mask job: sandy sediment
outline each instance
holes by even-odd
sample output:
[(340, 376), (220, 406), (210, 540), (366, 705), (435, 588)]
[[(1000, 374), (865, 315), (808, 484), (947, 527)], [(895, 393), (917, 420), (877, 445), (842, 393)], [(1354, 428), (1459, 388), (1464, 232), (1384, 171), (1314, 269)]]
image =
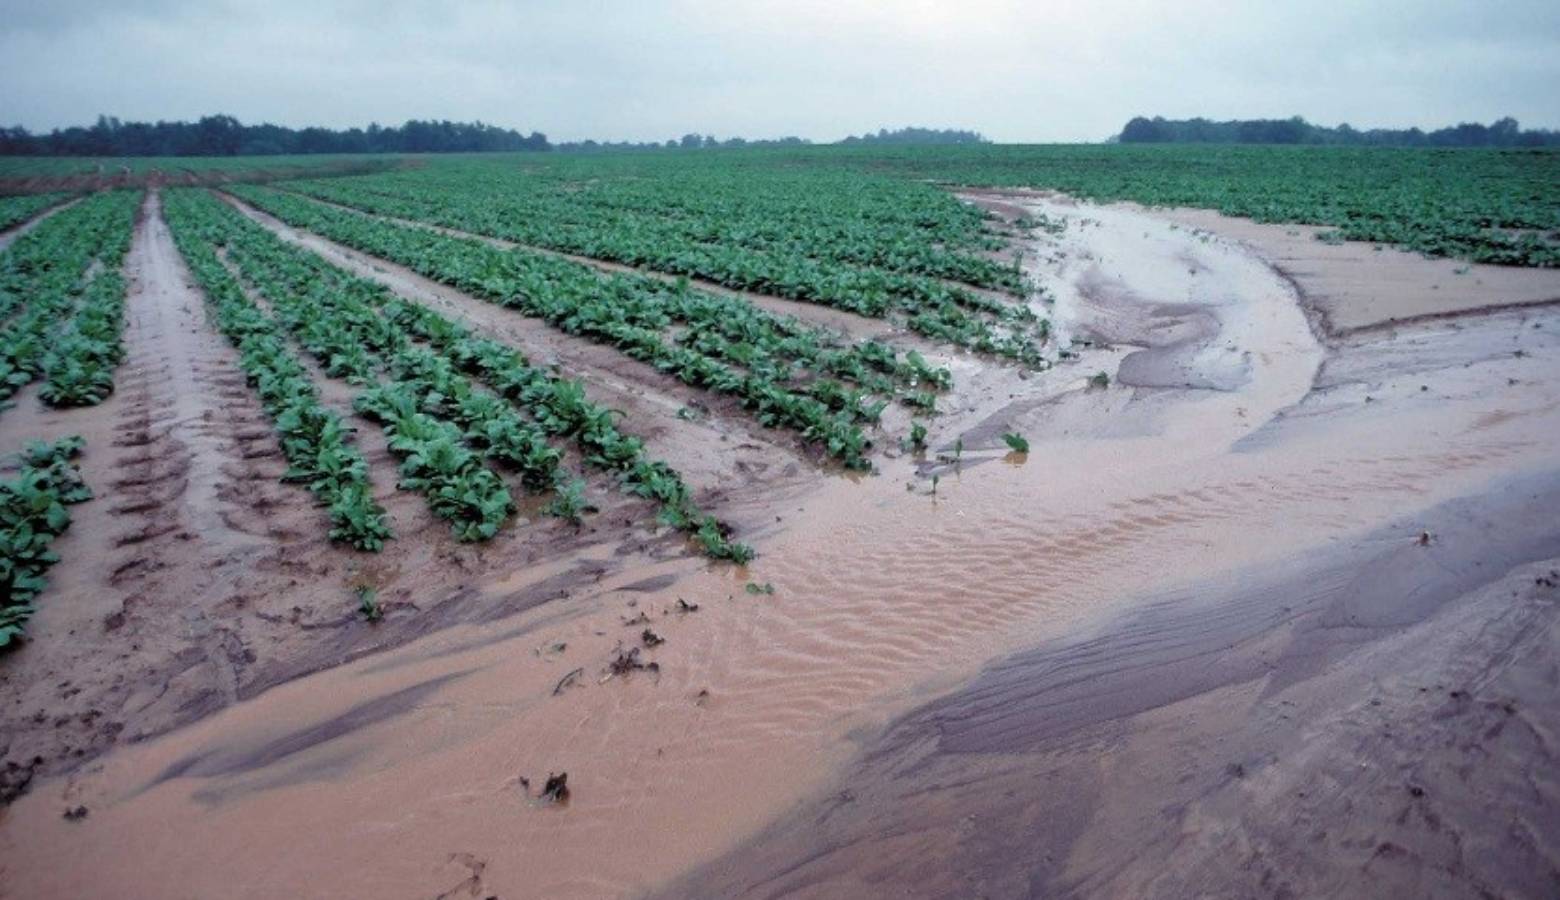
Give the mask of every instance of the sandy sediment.
[(1296, 283), (1303, 294), (1324, 319), (1331, 333), (1344, 333), (1425, 318), (1453, 316), (1491, 308), (1560, 303), (1560, 270), (1478, 264), (1452, 259), (1431, 259), (1412, 252), (1364, 242), (1328, 243), (1315, 238), (1328, 228), (1293, 224), (1261, 223), (1227, 216), (1210, 210), (1177, 209), (1156, 211), (1156, 215), (1218, 237), (1245, 243)]
[(1556, 763), (1551, 675), (1560, 658), (1560, 531), (1551, 512), (1560, 497), (1560, 471), (1502, 483), (1335, 546), (1161, 596), (1096, 629), (1000, 660), (967, 686), (900, 719), (862, 749), (834, 786), (731, 854), (661, 892), (659, 896), (951, 897), (1257, 895), (1308, 896), (1543, 895), (1560, 857), (1560, 784), (1548, 775)]

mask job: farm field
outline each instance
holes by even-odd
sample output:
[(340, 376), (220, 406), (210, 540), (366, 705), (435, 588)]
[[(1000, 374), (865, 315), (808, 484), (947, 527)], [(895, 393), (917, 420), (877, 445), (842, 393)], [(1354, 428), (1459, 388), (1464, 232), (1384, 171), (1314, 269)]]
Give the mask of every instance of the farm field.
[[(1539, 892), (1560, 849), (1547, 673), (1560, 663), (1560, 530), (1550, 512), (1560, 491), (1560, 152), (1082, 145), (728, 150), (381, 157), (0, 161), (0, 234), (0, 872), (18, 896), (210, 896), (236, 877), (274, 896), (744, 896), (1071, 888), (1143, 897), (1205, 883), (1258, 890), (1236, 848), (1262, 844), (1294, 893)], [(1498, 795), (1528, 839), (1504, 844), (1490, 807)], [(1296, 838), (1288, 815), (1339, 826)], [(1087, 785), (1037, 798), (1029, 784)]]
[(238, 178), (256, 180), (312, 174), (335, 174), (376, 171), (396, 163), (390, 157), (355, 154), (314, 154), (302, 155), (203, 157), (0, 157), (0, 198), (11, 204), (25, 197), (62, 192), (142, 188), (150, 185), (219, 184)]

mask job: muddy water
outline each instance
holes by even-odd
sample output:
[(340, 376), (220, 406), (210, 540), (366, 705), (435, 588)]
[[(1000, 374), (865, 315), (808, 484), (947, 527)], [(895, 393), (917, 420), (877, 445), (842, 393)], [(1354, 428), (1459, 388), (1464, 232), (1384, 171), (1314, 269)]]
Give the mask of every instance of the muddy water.
[[(825, 481), (815, 494), (774, 511), (782, 520), (750, 571), (657, 569), (491, 627), (460, 628), (282, 686), (165, 738), (115, 753), (69, 779), (39, 786), (0, 818), (0, 852), (18, 896), (597, 897), (648, 890), (730, 847), (829, 786), (859, 745), (902, 711), (963, 684), (985, 661), (1097, 623), (1142, 597), (1321, 546), (1481, 488), (1495, 476), (1551, 466), (1560, 402), (1560, 350), (1526, 322), (1504, 320), (1440, 336), (1441, 363), (1400, 379), (1397, 367), (1311, 393), (1324, 357), (1289, 286), (1241, 248), (1208, 244), (1139, 213), (1091, 211), (1046, 249), (1070, 288), (1069, 326), (1096, 335), (1116, 327), (1118, 348), (1035, 379), (1030, 397), (994, 397), (979, 419), (1032, 435), (1027, 459), (1002, 454), (993, 438), (967, 440), (962, 465), (944, 467), (934, 494), (912, 458), (885, 459), (876, 478)], [(666, 644), (640, 652), (660, 669), (606, 677), (614, 651), (642, 643), (641, 612)], [(1136, 354), (1141, 385), (1088, 389), (1083, 375)], [(573, 795), (565, 806), (540, 805), (534, 794), (548, 773), (567, 770)], [(92, 811), (84, 821), (65, 822), (60, 810), (80, 803)], [(1389, 343), (1352, 348), (1361, 356), (1402, 351)], [(748, 594), (745, 579), (774, 585), (774, 594)]]

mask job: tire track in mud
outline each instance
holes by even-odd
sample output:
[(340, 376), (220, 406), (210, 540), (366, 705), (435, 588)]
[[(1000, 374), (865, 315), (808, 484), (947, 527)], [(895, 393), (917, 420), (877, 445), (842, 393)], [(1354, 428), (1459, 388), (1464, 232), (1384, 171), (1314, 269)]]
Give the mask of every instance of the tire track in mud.
[(113, 539), (119, 553), (109, 583), (124, 593), (110, 626), (115, 631), (129, 624), (133, 635), (175, 621), (205, 656), (193, 668), (209, 668), (207, 685), (186, 687), (197, 695), (178, 699), (180, 707), (194, 713), (236, 701), (242, 671), (254, 658), (237, 633), (218, 619), (216, 606), (230, 596), (236, 576), (280, 559), (280, 546), (304, 537), (301, 531), (273, 513), (298, 499), (278, 484), (285, 467), (271, 426), (237, 366), (237, 354), (216, 334), (160, 214), (160, 196), (150, 193), (130, 259), (135, 288), (127, 309), (127, 362), (123, 372), (125, 401), (114, 426), (117, 476), (107, 483), (115, 502), (109, 511), (125, 523)]
[[(133, 739), (147, 734), (132, 723), (160, 719), (159, 730), (200, 716), (237, 698), (240, 674), (254, 656), (217, 610), (245, 571), (265, 567), (298, 532), (270, 514), (291, 500), (276, 483), (283, 470), (274, 435), (236, 366), (236, 356), (208, 329), (199, 295), (193, 292), (160, 215), (160, 200), (154, 193), (145, 200), (126, 261), (125, 361), (116, 372), (116, 393), (100, 407), (55, 412), (31, 403), (15, 410), (17, 434), (56, 437), (81, 432), (89, 441), (80, 469), (97, 498), (73, 511), (73, 526), (58, 546), (65, 563), (55, 568), (28, 646), (7, 660), (6, 679), (17, 678), (19, 701), (2, 713), (11, 757), (64, 753), (41, 764), (41, 771), (58, 771), (106, 749), (124, 732)], [(80, 725), (73, 741), (48, 732), (38, 715), (18, 720), (35, 706), (60, 708)], [(73, 636), (82, 631), (105, 633), (107, 643), (129, 645), (112, 660), (93, 654)]]

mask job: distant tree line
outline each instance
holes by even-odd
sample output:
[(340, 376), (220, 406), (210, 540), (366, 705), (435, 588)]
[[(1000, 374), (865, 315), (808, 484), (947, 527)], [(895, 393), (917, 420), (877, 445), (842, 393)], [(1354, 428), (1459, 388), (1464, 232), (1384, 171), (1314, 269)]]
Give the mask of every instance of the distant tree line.
[(869, 132), (859, 136), (850, 136), (839, 142), (847, 145), (862, 144), (939, 145), (962, 144), (979, 144), (990, 143), (989, 139), (978, 132), (952, 129), (932, 129), (917, 127), (907, 127), (891, 131), (881, 128), (875, 135)]
[[(682, 150), (696, 149), (812, 146), (813, 141), (792, 135), (773, 139), (749, 139), (733, 137), (722, 140), (708, 134), (688, 133), (677, 139), (642, 142), (620, 142), (588, 140), (555, 144), (556, 149), (565, 152), (639, 151)], [(914, 127), (908, 127), (892, 131), (881, 129), (875, 134), (869, 132), (859, 136), (850, 136), (836, 143), (845, 145), (864, 144), (960, 144), (989, 143), (988, 139), (977, 132), (948, 129), (933, 129)]]
[(1137, 117), (1127, 122), (1118, 139), (1122, 143), (1306, 144), (1362, 146), (1452, 147), (1521, 147), (1560, 146), (1560, 130), (1523, 130), (1515, 118), (1502, 118), (1489, 125), (1466, 123), (1426, 132), (1418, 128), (1358, 130), (1345, 123), (1333, 128), (1310, 123), (1299, 117), (1277, 120), (1236, 120), (1217, 122), (1202, 118), (1183, 120)]
[(77, 126), (34, 135), (21, 126), (0, 128), (0, 155), (137, 157), (142, 156), (213, 156), (348, 153), (424, 153), (547, 150), (552, 148), (544, 134), (535, 131), (528, 135), (480, 122), (467, 123), (411, 120), (400, 126), (370, 126), (340, 130), (317, 127), (295, 129), (271, 124), (245, 125), (232, 116), (217, 114), (192, 122), (128, 122), (102, 115), (92, 127)]
[(751, 147), (790, 147), (811, 145), (811, 141), (800, 137), (790, 136), (773, 139), (749, 139), (734, 137), (722, 140), (712, 135), (701, 135), (697, 133), (688, 133), (677, 139), (644, 142), (587, 140), (572, 142), (564, 142), (554, 145), (555, 149), (565, 152), (646, 151)]

